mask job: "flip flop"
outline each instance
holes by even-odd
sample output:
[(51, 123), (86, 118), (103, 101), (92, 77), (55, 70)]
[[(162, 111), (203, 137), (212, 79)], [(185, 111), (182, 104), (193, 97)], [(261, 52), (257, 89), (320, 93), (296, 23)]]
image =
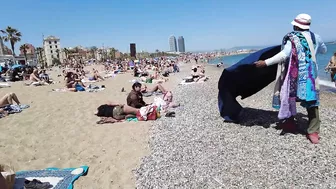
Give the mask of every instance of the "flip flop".
[(166, 113), (165, 117), (175, 117), (175, 112), (169, 112), (167, 113)]

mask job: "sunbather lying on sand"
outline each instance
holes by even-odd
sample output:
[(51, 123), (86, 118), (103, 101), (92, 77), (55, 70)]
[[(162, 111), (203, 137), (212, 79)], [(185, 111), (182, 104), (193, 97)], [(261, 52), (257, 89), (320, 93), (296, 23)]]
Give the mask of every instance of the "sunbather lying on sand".
[(140, 77), (141, 81), (145, 82), (146, 83), (162, 83), (168, 81), (168, 77), (167, 79), (160, 78), (159, 76), (152, 75), (150, 75), (146, 77), (144, 76)]
[(97, 108), (97, 112), (94, 114), (102, 118), (96, 123), (99, 124), (110, 123), (121, 122), (127, 118), (136, 117), (136, 115), (139, 110), (139, 109), (131, 107), (127, 105), (117, 103), (113, 103), (111, 102), (100, 106)]
[(13, 100), (17, 105), (20, 105), (21, 104), (15, 93), (9, 93), (7, 94), (0, 99), (0, 107), (3, 107), (8, 105), (12, 105), (13, 104)]
[(151, 93), (155, 92), (160, 91), (163, 93), (165, 93), (167, 90), (160, 84), (158, 84), (154, 85), (154, 87), (150, 89), (148, 89), (146, 85), (142, 85), (144, 86), (141, 85), (143, 84), (139, 83), (141, 86), (140, 85), (141, 89), (141, 92), (144, 93)]

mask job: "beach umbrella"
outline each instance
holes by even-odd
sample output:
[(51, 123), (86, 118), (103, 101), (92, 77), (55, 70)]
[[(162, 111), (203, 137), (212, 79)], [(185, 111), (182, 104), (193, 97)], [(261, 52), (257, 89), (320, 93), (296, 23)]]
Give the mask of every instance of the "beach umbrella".
[(265, 60), (275, 55), (281, 51), (281, 46), (274, 46), (263, 49), (251, 54), (245, 58), (228, 68), (224, 69), (218, 83), (218, 106), (220, 114), (226, 121), (232, 121), (234, 122), (239, 121), (239, 115), (243, 107), (237, 102), (236, 97), (241, 96), (242, 100), (256, 93), (261, 90), (275, 80), (276, 76), (277, 68), (277, 64), (270, 66), (261, 68), (257, 68), (253, 63), (259, 60)]
[(20, 68), (22, 68), (24, 66), (20, 64), (16, 64), (12, 66), (11, 69)]

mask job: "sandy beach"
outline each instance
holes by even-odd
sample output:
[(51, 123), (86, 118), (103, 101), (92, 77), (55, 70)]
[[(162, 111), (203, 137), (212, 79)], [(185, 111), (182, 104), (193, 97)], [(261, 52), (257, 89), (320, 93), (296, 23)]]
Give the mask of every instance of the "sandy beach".
[[(132, 170), (140, 163), (140, 158), (148, 154), (148, 129), (151, 122), (128, 122), (113, 124), (99, 125), (95, 122), (100, 119), (93, 114), (98, 106), (109, 101), (126, 103), (126, 98), (132, 84), (128, 81), (134, 78), (130, 73), (120, 74), (113, 78), (109, 78), (94, 85), (106, 85), (106, 90), (97, 92), (51, 92), (53, 88), (63, 88), (63, 77), (55, 77), (60, 73), (52, 70), (51, 77), (60, 82), (49, 86), (33, 87), (24, 86), (22, 81), (13, 83), (11, 88), (0, 88), (0, 97), (10, 92), (16, 93), (22, 104), (27, 104), (31, 107), (18, 114), (14, 114), (4, 118), (0, 119), (0, 149), (1, 153), (0, 157), (1, 163), (14, 166), (16, 171), (23, 170), (36, 170), (51, 167), (65, 168), (85, 165), (89, 166), (89, 174), (75, 182), (76, 188), (135, 188)], [(153, 98), (149, 97), (144, 100), (149, 102)], [(123, 86), (127, 92), (120, 92)], [(163, 84), (169, 88), (170, 83)]]
[[(249, 186), (268, 188), (319, 186), (324, 188), (332, 185), (333, 176), (328, 174), (321, 177), (300, 178), (312, 167), (318, 171), (327, 172), (335, 165), (333, 160), (336, 154), (331, 150), (335, 140), (333, 133), (336, 129), (333, 110), (336, 105), (331, 99), (335, 98), (333, 93), (323, 92), (321, 96), (322, 139), (321, 144), (314, 146), (301, 135), (290, 135), (280, 136), (276, 128), (277, 113), (270, 107), (272, 84), (255, 95), (239, 102), (245, 107), (243, 114), (244, 118), (241, 124), (224, 123), (217, 110), (217, 81), (223, 69), (210, 65), (206, 66), (206, 74), (210, 76), (210, 80), (204, 83), (188, 85), (177, 85), (190, 71), (191, 64), (181, 65), (181, 73), (173, 74), (164, 86), (173, 91), (175, 100), (183, 105), (176, 109), (177, 118), (164, 118), (151, 122), (130, 122), (101, 125), (96, 124), (97, 118), (93, 113), (98, 106), (108, 101), (124, 102), (131, 87), (129, 80), (134, 79), (130, 73), (121, 74), (94, 85), (105, 85), (106, 89), (97, 93), (83, 92), (51, 92), (53, 88), (62, 88), (62, 83), (39, 87), (27, 87), (21, 82), (13, 83), (11, 88), (0, 88), (0, 96), (10, 92), (15, 92), (23, 104), (29, 104), (31, 107), (18, 114), (0, 119), (1, 132), (0, 137), (1, 163), (10, 164), (17, 170), (35, 170), (50, 167), (64, 168), (85, 165), (90, 167), (88, 175), (81, 177), (75, 183), (75, 188), (221, 188), (237, 188)], [(299, 124), (307, 124), (306, 111), (299, 107), (300, 117)], [(314, 163), (317, 156), (330, 164), (318, 165)], [(58, 72), (54, 71), (50, 74), (59, 82), (63, 79), (55, 77)], [(144, 100), (149, 103), (154, 97), (149, 97)], [(126, 92), (121, 92), (121, 87), (125, 87)], [(326, 179), (331, 182), (321, 182)]]

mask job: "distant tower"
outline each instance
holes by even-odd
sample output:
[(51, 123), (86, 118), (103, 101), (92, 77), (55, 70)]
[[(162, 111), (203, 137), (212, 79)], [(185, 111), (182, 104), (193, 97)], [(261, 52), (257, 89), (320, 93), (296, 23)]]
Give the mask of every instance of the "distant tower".
[(185, 52), (185, 42), (183, 36), (179, 36), (178, 39), (178, 46), (179, 52)]
[(132, 57), (136, 57), (136, 44), (134, 43), (130, 43), (130, 56)]
[(169, 44), (171, 53), (172, 52), (177, 52), (177, 45), (175, 36), (170, 36), (169, 39)]
[(2, 38), (0, 36), (0, 56), (5, 54), (4, 49), (5, 51), (5, 49)]

